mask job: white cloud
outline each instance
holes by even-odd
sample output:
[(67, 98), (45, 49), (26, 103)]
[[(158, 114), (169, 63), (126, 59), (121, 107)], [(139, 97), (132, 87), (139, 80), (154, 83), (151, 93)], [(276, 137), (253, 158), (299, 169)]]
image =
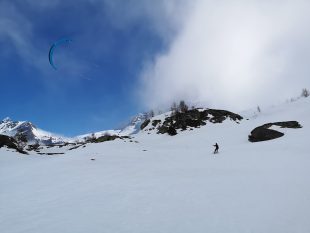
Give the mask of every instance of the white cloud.
[(220, 1), (197, 0), (185, 20), (182, 20), (183, 24), (177, 37), (173, 40), (167, 53), (159, 55), (153, 64), (147, 64), (141, 76), (142, 82), (141, 89), (143, 104), (151, 108), (169, 106), (173, 100), (185, 99), (191, 102), (207, 103), (211, 107), (241, 109), (254, 105), (283, 100), (299, 92), (301, 88), (310, 86), (310, 80), (309, 73), (310, 49), (309, 45), (310, 33), (308, 26), (310, 22), (310, 16), (308, 12), (310, 8), (310, 2), (302, 0), (290, 1), (260, 1), (256, 0), (248, 1), (243, 0), (237, 1), (224, 0)]

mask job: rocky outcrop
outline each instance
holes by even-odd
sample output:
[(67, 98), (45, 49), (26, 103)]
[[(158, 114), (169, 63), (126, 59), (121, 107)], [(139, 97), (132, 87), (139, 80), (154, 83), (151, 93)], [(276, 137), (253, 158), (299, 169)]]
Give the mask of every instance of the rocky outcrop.
[[(244, 118), (239, 115), (225, 110), (207, 109), (193, 109), (183, 112), (176, 112), (170, 116), (165, 118), (163, 122), (157, 119), (152, 120), (151, 126), (148, 130), (153, 130), (157, 129), (157, 133), (162, 134), (166, 133), (172, 136), (177, 134), (177, 129), (186, 130), (189, 128), (197, 128), (207, 124), (207, 122), (216, 123), (221, 123), (227, 119), (229, 119), (237, 123)], [(151, 122), (150, 118), (141, 125), (141, 129), (145, 129)]]
[(257, 127), (253, 130), (252, 130), (250, 135), (248, 136), (248, 140), (251, 142), (257, 142), (270, 140), (278, 138), (284, 136), (284, 133), (269, 128), (273, 126), (278, 126), (282, 128), (294, 128), (292, 129), (302, 128), (302, 126), (296, 121), (286, 121), (284, 122), (280, 122), (268, 123), (261, 126)]
[(0, 148), (4, 147), (5, 145), (8, 148), (13, 149), (20, 153), (25, 154), (26, 154), (28, 153), (24, 151), (18, 147), (18, 143), (17, 142), (14, 138), (4, 135), (0, 135)]
[(99, 143), (108, 141), (112, 141), (116, 139), (120, 139), (124, 140), (125, 139), (131, 139), (131, 137), (127, 136), (110, 135), (103, 135), (103, 136), (96, 138), (97, 137), (90, 138), (86, 140), (86, 143)]
[(150, 119), (145, 120), (141, 125), (140, 128), (142, 130), (150, 123)]
[(265, 141), (275, 139), (283, 136), (285, 134), (280, 132), (279, 132), (275, 130), (270, 129), (260, 126), (251, 131), (251, 135), (249, 135), (249, 140), (250, 142), (254, 142)]

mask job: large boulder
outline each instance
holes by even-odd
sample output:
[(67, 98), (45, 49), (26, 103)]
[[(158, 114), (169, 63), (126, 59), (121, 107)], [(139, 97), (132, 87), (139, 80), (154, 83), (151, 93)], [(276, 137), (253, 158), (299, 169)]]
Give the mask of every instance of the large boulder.
[(284, 122), (280, 122), (268, 123), (261, 126), (257, 127), (253, 130), (252, 130), (250, 135), (248, 136), (248, 140), (251, 142), (257, 142), (270, 140), (278, 138), (284, 136), (284, 133), (269, 128), (273, 126), (278, 126), (282, 128), (302, 128), (302, 126), (296, 121), (286, 121)]
[(265, 141), (275, 139), (283, 136), (285, 134), (274, 130), (262, 127), (258, 127), (251, 131), (251, 135), (249, 135), (249, 140), (250, 142), (254, 142)]

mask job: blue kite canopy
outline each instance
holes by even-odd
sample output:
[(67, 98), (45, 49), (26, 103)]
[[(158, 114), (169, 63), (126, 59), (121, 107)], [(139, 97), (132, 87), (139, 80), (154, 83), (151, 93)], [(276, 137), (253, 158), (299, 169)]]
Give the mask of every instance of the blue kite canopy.
[(57, 70), (57, 68), (54, 63), (53, 61), (53, 57), (54, 49), (59, 45), (64, 43), (68, 43), (72, 42), (72, 40), (67, 38), (63, 38), (53, 43), (54, 44), (50, 47), (49, 54), (49, 62), (54, 69)]

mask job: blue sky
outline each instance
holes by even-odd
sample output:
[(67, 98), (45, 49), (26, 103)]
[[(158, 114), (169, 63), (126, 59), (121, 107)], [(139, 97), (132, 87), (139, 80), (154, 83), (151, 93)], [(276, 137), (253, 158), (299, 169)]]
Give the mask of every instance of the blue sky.
[[(16, 120), (27, 120), (31, 121), (43, 129), (70, 136), (95, 131), (120, 127), (128, 121), (131, 117), (139, 112), (147, 109), (141, 105), (136, 94), (139, 75), (145, 63), (152, 60), (159, 53), (165, 50), (165, 41), (152, 27), (152, 23), (146, 16), (138, 15), (133, 17), (125, 16), (126, 11), (132, 11), (135, 7), (134, 1), (123, 6), (121, 2), (115, 6), (111, 6), (108, 1), (57, 1), (50, 3), (43, 1), (37, 5), (34, 1), (15, 1), (5, 0), (1, 2), (0, 21), (6, 28), (0, 32), (0, 63), (1, 90), (0, 94), (1, 102), (0, 119), (8, 116)], [(48, 51), (53, 42), (63, 37), (70, 38), (73, 42), (56, 48), (54, 54), (54, 62), (59, 69), (55, 70), (49, 65), (48, 56)]]

